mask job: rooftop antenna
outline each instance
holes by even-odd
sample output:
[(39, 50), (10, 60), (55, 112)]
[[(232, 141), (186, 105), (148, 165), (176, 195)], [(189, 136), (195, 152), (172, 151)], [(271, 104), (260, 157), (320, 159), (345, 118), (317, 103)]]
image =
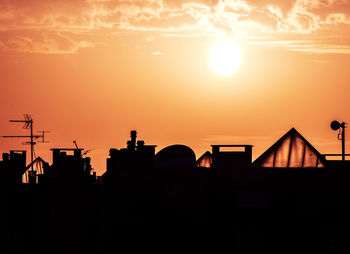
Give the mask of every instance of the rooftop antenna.
[(7, 138), (30, 138), (30, 140), (29, 142), (25, 142), (22, 144), (29, 144), (31, 147), (31, 169), (33, 175), (34, 173), (33, 163), (34, 157), (34, 145), (37, 143), (33, 140), (37, 139), (42, 138), (42, 141), (37, 141), (42, 143), (46, 143), (49, 141), (45, 141), (45, 133), (49, 132), (47, 131), (39, 131), (43, 134), (39, 135), (34, 135), (33, 132), (33, 120), (30, 114), (24, 114), (24, 120), (9, 120), (9, 122), (19, 122), (24, 123), (23, 129), (30, 129), (30, 135), (16, 136), (2, 136), (0, 137)]
[(346, 124), (345, 122), (339, 123), (339, 122), (335, 120), (336, 121), (332, 121), (330, 125), (333, 130), (335, 131), (339, 129), (338, 137), (337, 138), (342, 141), (342, 160), (345, 161), (345, 132)]
[(83, 154), (81, 155), (83, 156), (92, 151), (96, 149), (94, 148), (92, 149), (85, 150)]
[[(92, 151), (93, 150), (95, 150), (95, 148), (91, 149), (88, 149), (84, 151), (84, 154), (83, 152), (81, 156), (83, 156)], [(73, 140), (74, 146), (75, 144), (76, 149), (80, 149), (79, 148), (77, 144), (76, 140)]]
[(40, 141), (37, 142), (44, 143), (50, 143), (50, 141), (45, 140), (45, 133), (50, 133), (50, 131), (43, 130), (39, 131), (36, 131), (42, 134), (39, 136), (42, 137), (42, 140)]

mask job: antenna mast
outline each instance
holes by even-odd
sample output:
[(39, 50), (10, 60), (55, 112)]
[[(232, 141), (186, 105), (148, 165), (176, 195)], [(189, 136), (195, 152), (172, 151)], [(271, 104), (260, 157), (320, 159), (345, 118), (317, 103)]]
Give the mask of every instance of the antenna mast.
[(338, 135), (338, 139), (342, 141), (342, 160), (345, 161), (345, 133), (346, 123), (344, 122), (340, 123), (337, 121), (332, 121), (331, 124), (331, 128), (336, 131), (336, 130), (340, 129)]
[(2, 136), (0, 137), (7, 138), (30, 138), (30, 140), (29, 142), (25, 142), (22, 144), (30, 144), (31, 148), (31, 167), (32, 175), (34, 172), (33, 164), (34, 156), (34, 145), (37, 143), (33, 140), (35, 139), (42, 138), (42, 141), (38, 141), (38, 142), (47, 143), (45, 140), (44, 136), (45, 132), (49, 132), (47, 131), (40, 131), (43, 133), (40, 135), (34, 135), (33, 132), (33, 120), (30, 114), (24, 114), (24, 120), (9, 120), (9, 122), (19, 122), (24, 123), (23, 129), (30, 129), (30, 135), (18, 136)]

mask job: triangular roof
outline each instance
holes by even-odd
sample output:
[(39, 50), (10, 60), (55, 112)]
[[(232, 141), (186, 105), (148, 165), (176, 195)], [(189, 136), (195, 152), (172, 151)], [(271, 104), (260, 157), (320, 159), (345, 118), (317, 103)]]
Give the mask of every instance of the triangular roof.
[(36, 164), (37, 163), (41, 163), (42, 166), (46, 164), (49, 164), (40, 157), (37, 157), (32, 163), (28, 164), (23, 172), (21, 172), (22, 174), (26, 172), (30, 167), (31, 169), (31, 166)]
[(210, 168), (212, 164), (212, 154), (208, 151), (206, 151), (196, 162), (195, 166), (198, 167), (205, 167)]
[(325, 167), (326, 161), (322, 155), (294, 128), (292, 128), (274, 144), (259, 157), (254, 161), (253, 165), (259, 167), (267, 167), (298, 168), (308, 167), (309, 168)]

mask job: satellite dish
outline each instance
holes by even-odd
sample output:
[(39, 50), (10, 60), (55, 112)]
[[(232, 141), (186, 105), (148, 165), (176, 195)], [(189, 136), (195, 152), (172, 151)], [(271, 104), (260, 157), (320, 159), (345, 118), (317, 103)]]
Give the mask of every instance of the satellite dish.
[(337, 121), (332, 121), (330, 126), (332, 126), (330, 127), (334, 130), (337, 130), (343, 125), (341, 124)]

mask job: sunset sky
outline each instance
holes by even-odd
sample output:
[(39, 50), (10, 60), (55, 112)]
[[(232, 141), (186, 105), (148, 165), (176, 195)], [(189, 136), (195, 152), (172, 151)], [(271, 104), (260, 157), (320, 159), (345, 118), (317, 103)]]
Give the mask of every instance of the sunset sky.
[[(35, 129), (52, 131), (46, 136), (52, 143), (36, 145), (36, 154), (51, 162), (50, 147), (74, 147), (73, 140), (81, 147), (94, 150), (88, 153), (99, 175), (105, 171), (105, 160), (111, 147), (125, 147), (131, 129), (138, 130), (138, 138), (145, 140), (146, 144), (158, 144), (157, 151), (168, 145), (181, 143), (189, 146), (196, 152), (197, 158), (213, 144), (252, 144), (255, 159), (293, 126), (322, 153), (341, 153), (340, 145), (336, 133), (329, 128), (331, 120), (350, 122), (350, 0), (298, 0), (294, 1), (276, 0), (167, 1), (163, 0), (81, 0), (77, 1), (59, 0), (0, 0), (0, 71), (1, 83), (0, 104), (1, 108), (0, 135), (20, 135), (28, 133), (21, 124), (9, 123), (9, 119), (22, 119), (25, 112), (33, 116)], [(231, 75), (219, 75), (213, 70), (210, 59), (213, 47), (223, 42), (234, 43), (242, 55), (238, 70)], [(30, 149), (19, 139), (0, 139), (0, 152), (6, 152), (11, 149)]]

